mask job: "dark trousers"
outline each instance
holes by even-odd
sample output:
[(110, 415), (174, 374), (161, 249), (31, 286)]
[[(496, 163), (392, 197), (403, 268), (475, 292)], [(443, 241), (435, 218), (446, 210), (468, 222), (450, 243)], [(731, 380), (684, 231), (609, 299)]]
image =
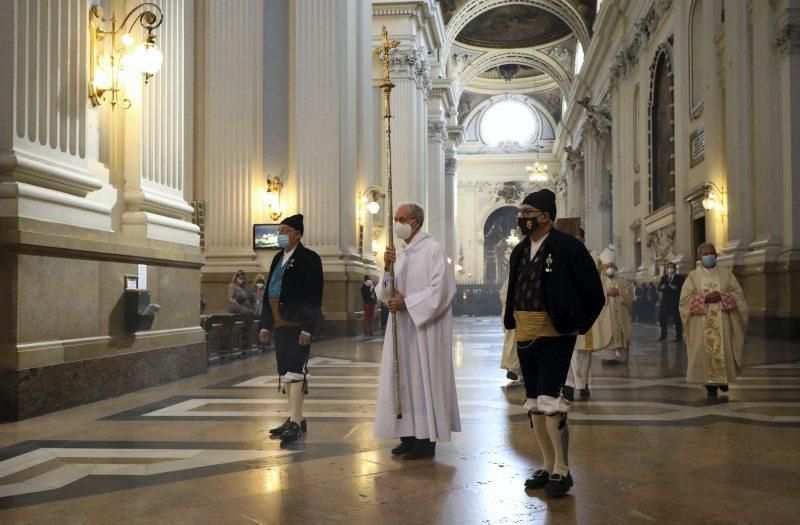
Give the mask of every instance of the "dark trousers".
[(279, 376), (283, 376), (288, 372), (305, 375), (306, 371), (306, 366), (310, 352), (310, 345), (299, 345), (299, 337), (301, 330), (299, 327), (282, 327), (280, 328), (275, 328), (273, 332), (276, 350), (276, 357)]
[(683, 328), (678, 306), (678, 303), (670, 304), (665, 304), (662, 302), (659, 313), (659, 318), (661, 333), (661, 338), (667, 338), (667, 329), (670, 318), (673, 320), (675, 328), (676, 338), (682, 338)]
[(381, 321), (381, 330), (385, 330), (388, 322), (389, 312), (388, 307), (389, 306), (382, 302), (381, 307), (380, 317)]
[(524, 382), (527, 398), (534, 399), (541, 395), (557, 398), (566, 381), (577, 336), (562, 336), (560, 337), (540, 337), (531, 342), (518, 342), (517, 351)]
[(375, 304), (371, 304), (363, 303), (364, 319), (364, 331), (365, 335), (373, 335), (373, 323), (375, 308)]

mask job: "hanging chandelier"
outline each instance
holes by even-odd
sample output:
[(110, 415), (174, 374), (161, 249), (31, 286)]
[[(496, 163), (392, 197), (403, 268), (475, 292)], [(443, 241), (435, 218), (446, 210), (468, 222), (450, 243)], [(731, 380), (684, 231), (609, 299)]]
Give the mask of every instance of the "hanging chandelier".
[(538, 160), (531, 166), (526, 166), (526, 169), (529, 175), (529, 180), (532, 182), (548, 182), (548, 177), (547, 173), (548, 169), (547, 165)]

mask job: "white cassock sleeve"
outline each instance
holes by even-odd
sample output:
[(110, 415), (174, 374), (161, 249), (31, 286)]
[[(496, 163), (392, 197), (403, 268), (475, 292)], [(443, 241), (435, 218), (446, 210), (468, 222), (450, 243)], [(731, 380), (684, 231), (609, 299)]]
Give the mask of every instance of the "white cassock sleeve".
[(405, 297), (406, 307), (415, 325), (421, 326), (438, 317), (450, 307), (455, 291), (454, 277), (450, 273), (443, 250), (437, 245), (437, 249), (433, 250), (429, 261), (424, 267), (409, 269), (409, 271), (424, 272), (428, 279), (428, 286)]
[(390, 291), (390, 285), (389, 280), (390, 278), (388, 272), (382, 271), (380, 278), (377, 284), (374, 289), (377, 299), (382, 302), (387, 303), (390, 298), (391, 300)]

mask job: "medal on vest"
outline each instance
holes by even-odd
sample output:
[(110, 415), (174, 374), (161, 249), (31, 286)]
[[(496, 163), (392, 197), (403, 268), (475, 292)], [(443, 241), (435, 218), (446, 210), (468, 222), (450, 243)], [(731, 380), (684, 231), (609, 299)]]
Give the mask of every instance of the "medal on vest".
[(552, 271), (552, 262), (553, 264), (552, 254), (548, 254), (548, 255), (545, 262), (546, 264), (545, 272), (547, 273), (551, 273)]

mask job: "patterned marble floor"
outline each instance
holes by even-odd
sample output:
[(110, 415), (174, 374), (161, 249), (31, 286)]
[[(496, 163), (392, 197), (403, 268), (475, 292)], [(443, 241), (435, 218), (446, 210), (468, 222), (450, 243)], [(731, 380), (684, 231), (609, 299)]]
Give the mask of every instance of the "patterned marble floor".
[(800, 396), (800, 344), (748, 339), (744, 374), (728, 394), (709, 401), (700, 387), (684, 383), (685, 349), (679, 342), (658, 343), (655, 326), (635, 325), (633, 351), (627, 366), (604, 366), (594, 359), (591, 400), (573, 404), (570, 459), (576, 484), (569, 497), (554, 502), (540, 492), (525, 492), (522, 482), (541, 459), (521, 403), (525, 395), (520, 384), (509, 384), (498, 366), (502, 335), (498, 318), (460, 318), (456, 321), (454, 356), (463, 427), (452, 443), (439, 445), (436, 460), (406, 463), (388, 453), (393, 443), (372, 438), (372, 424), (381, 338), (348, 338), (318, 342), (312, 349), (310, 394), (305, 407), (310, 432), (303, 440), (284, 450), (266, 436), (265, 429), (282, 421), (285, 401), (278, 392), (272, 353), (223, 364), (197, 377), (19, 423), (0, 424), (0, 523), (436, 523), (455, 524), (536, 523), (795, 523), (800, 506)]

